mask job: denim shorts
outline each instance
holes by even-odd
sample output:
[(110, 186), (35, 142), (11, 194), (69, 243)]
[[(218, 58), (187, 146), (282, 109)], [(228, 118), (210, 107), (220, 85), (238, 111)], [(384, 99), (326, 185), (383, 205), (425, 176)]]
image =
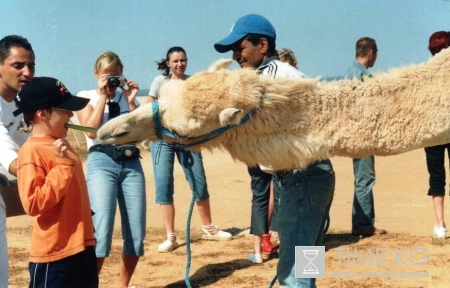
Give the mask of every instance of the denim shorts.
[(192, 152), (171, 146), (164, 141), (160, 141), (150, 143), (150, 148), (152, 156), (156, 198), (155, 203), (165, 205), (173, 203), (174, 187), (174, 175), (173, 177), (175, 155), (176, 155), (190, 186), (193, 192), (195, 188), (195, 199), (197, 202), (209, 199), (209, 195), (207, 187), (206, 177), (203, 164), (201, 153)]
[(252, 201), (250, 235), (270, 233), (268, 231), (277, 232), (277, 222), (279, 194), (279, 187), (274, 184), (274, 204), (272, 216), (270, 223), (268, 222), (269, 216), (270, 187), (273, 178), (272, 174), (267, 173), (261, 170), (259, 166), (248, 167), (248, 171), (251, 178)]
[(124, 240), (123, 253), (132, 256), (141, 256), (144, 254), (143, 241), (145, 236), (146, 226), (146, 206), (145, 179), (142, 167), (139, 158), (130, 160), (120, 161), (114, 160), (105, 153), (94, 151), (89, 154), (87, 161), (87, 183), (91, 207), (94, 213), (93, 219), (95, 231), (95, 236), (97, 240), (96, 251), (97, 257), (107, 257), (110, 252), (116, 212), (117, 202), (120, 210), (122, 236)]

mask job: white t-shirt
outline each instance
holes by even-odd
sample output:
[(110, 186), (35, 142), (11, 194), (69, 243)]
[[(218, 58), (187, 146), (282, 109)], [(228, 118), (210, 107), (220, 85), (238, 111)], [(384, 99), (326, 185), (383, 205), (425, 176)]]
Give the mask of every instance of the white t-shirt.
[[(159, 75), (155, 77), (150, 87), (149, 94), (150, 96), (156, 99), (158, 99), (159, 91), (163, 84), (169, 81), (170, 79), (170, 75), (166, 76), (162, 75)], [(185, 75), (184, 81), (185, 80), (191, 76), (189, 75)]]
[(8, 172), (10, 164), (14, 160), (18, 158), (17, 150), (25, 143), (28, 138), (29, 134), (24, 132), (20, 129), (20, 125), (22, 120), (22, 114), (15, 117), (13, 113), (17, 108), (15, 102), (7, 102), (4, 98), (0, 96), (0, 165), (4, 167)]
[[(120, 115), (130, 112), (129, 106), (126, 97), (120, 89), (117, 89), (114, 98), (110, 102), (118, 102), (120, 109)], [(76, 95), (78, 96), (90, 99), (89, 105), (90, 105), (94, 108), (97, 104), (101, 96), (94, 90), (89, 90), (87, 91), (81, 91)], [(87, 149), (94, 145), (100, 144), (102, 143), (94, 139), (89, 138), (85, 134), (87, 146)], [(105, 105), (104, 113), (103, 118), (103, 124), (108, 121), (109, 113), (109, 106)], [(138, 100), (136, 99), (134, 101), (137, 108), (140, 105)]]

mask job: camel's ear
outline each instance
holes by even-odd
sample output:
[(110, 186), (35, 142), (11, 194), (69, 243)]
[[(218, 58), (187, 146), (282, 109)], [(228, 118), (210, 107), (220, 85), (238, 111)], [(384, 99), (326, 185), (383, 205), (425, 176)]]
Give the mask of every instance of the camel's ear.
[(232, 62), (232, 60), (230, 59), (219, 59), (210, 66), (207, 71), (209, 72), (213, 72), (217, 71), (221, 69), (227, 69)]
[(219, 116), (219, 120), (222, 127), (229, 125), (236, 125), (240, 124), (241, 120), (243, 117), (243, 111), (242, 109), (230, 108), (226, 108), (220, 112)]

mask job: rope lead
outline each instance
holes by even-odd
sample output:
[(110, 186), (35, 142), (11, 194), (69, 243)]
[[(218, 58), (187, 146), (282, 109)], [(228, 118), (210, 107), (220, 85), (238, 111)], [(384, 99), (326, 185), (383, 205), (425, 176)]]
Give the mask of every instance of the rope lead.
[(185, 156), (183, 162), (184, 167), (187, 167), (192, 180), (192, 187), (193, 193), (189, 208), (186, 227), (186, 243), (187, 261), (185, 273), (185, 281), (187, 288), (192, 288), (189, 280), (189, 276), (191, 265), (191, 260), (190, 237), (190, 229), (191, 219), (196, 198), (199, 198), (196, 185), (196, 180), (192, 168), (194, 161), (191, 152), (184, 150), (183, 152)]

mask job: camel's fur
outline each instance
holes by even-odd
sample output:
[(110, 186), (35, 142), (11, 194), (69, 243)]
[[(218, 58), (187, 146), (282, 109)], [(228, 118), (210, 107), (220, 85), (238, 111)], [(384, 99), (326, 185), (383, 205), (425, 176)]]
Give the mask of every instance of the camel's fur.
[[(259, 76), (252, 70), (242, 69), (230, 71), (223, 69), (211, 72), (196, 73), (185, 81), (171, 81), (161, 90), (160, 113), (163, 125), (181, 136), (192, 137), (205, 134), (219, 127), (237, 122), (256, 106), (257, 111), (247, 123), (234, 127), (219, 137), (192, 149), (223, 147), (235, 158), (249, 165), (260, 164), (272, 166), (276, 169), (303, 168), (316, 161), (334, 156), (357, 158), (372, 155), (393, 155), (419, 148), (450, 142), (450, 88), (450, 49), (445, 49), (425, 63), (391, 70), (387, 73), (378, 73), (372, 78), (365, 78), (363, 82), (352, 80), (321, 82), (317, 79), (271, 79)], [(151, 105), (145, 105), (130, 113), (110, 121), (98, 131), (98, 138), (107, 143), (118, 143), (137, 142), (147, 138), (153, 141), (157, 140), (153, 126)], [(228, 64), (220, 62), (215, 64), (216, 69)], [(179, 139), (179, 143), (187, 142)]]

